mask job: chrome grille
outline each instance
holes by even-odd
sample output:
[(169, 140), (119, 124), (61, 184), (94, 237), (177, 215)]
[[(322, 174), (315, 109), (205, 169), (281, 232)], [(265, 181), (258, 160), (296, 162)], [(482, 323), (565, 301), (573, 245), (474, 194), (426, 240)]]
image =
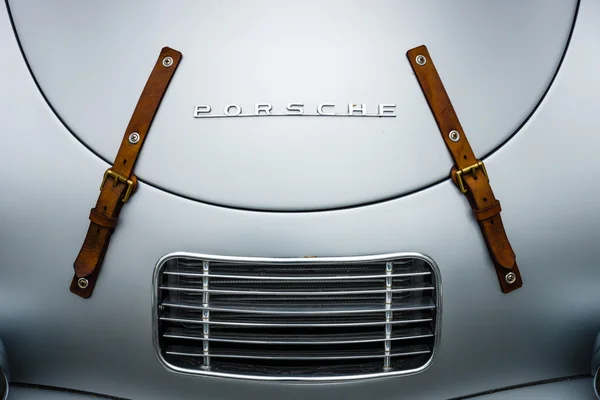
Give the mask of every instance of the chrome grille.
[(412, 373), (424, 369), (432, 360), (439, 328), (439, 307), (440, 291), (435, 264), (429, 258), (416, 254), (397, 254), (376, 256), (333, 258), (268, 259), (210, 256), (179, 253), (164, 257), (158, 264), (155, 272), (154, 321), (156, 350), (160, 360), (168, 367), (181, 372), (211, 375), (260, 379), (319, 380), (351, 379), (394, 374)]

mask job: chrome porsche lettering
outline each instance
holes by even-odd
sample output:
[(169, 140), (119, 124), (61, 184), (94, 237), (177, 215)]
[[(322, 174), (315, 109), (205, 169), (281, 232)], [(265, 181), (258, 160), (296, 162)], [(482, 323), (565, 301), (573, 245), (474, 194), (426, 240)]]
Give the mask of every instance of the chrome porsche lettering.
[[(394, 115), (393, 115), (396, 105), (394, 104), (380, 104), (379, 107), (379, 115), (384, 116), (391, 115), (396, 116)], [(387, 113), (393, 113), (391, 114), (385, 114)]]
[[(370, 107), (366, 104), (348, 103), (346, 112), (341, 112), (342, 107), (332, 103), (322, 103), (313, 108), (317, 112), (306, 112), (306, 110), (305, 103), (294, 102), (287, 104), (283, 112), (273, 112), (273, 110), (277, 111), (277, 107), (275, 107), (270, 103), (258, 103), (254, 104), (254, 113), (248, 112), (244, 113), (241, 105), (233, 103), (225, 105), (222, 114), (212, 113), (213, 109), (211, 105), (205, 104), (201, 104), (194, 107), (193, 118), (216, 118), (239, 117), (291, 116), (318, 116), (341, 117), (397, 117), (395, 112), (396, 104), (378, 104), (377, 107), (372, 106)], [(378, 110), (369, 114), (368, 110)]]
[[(231, 104), (224, 107), (224, 116), (237, 116), (241, 115), (242, 109), (239, 105), (235, 104)], [(230, 112), (231, 108), (233, 108), (236, 110), (233, 114), (231, 113)]]
[(293, 115), (300, 115), (304, 114), (304, 104), (302, 103), (289, 103), (286, 108), (288, 112), (288, 114)]
[(328, 115), (332, 116), (336, 114), (334, 113), (327, 113), (323, 111), (323, 108), (326, 107), (335, 107), (335, 105), (333, 104), (325, 103), (323, 104), (319, 104), (319, 106), (317, 108), (317, 113), (320, 115)]
[(211, 111), (211, 106), (209, 105), (199, 105), (195, 107), (194, 113), (194, 117), (196, 118), (202, 116), (202, 114), (210, 113)]
[(267, 103), (268, 104), (256, 104), (255, 107), (255, 115), (262, 115), (259, 113), (263, 112), (265, 113), (264, 115), (271, 115), (272, 105)]
[(366, 115), (366, 104), (361, 104), (360, 107), (355, 104), (349, 104), (348, 107), (348, 114), (351, 115), (355, 115), (355, 111), (356, 113), (357, 111), (361, 113), (360, 115)]

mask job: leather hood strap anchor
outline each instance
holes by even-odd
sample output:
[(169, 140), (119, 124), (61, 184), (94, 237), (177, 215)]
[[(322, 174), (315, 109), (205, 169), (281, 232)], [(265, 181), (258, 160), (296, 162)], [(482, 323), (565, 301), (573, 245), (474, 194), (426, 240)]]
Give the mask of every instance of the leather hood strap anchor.
[(81, 249), (74, 263), (75, 274), (70, 287), (71, 292), (83, 298), (90, 298), (113, 232), (117, 225), (120, 212), (123, 206), (135, 191), (137, 184), (137, 179), (132, 172), (155, 115), (169, 84), (182, 57), (181, 53), (168, 47), (163, 47), (144, 88), (128, 125), (113, 165), (105, 172), (100, 189), (100, 194), (95, 207), (90, 212), (90, 224)]
[(407, 56), (435, 119), (446, 145), (454, 160), (455, 164), (451, 171), (451, 177), (459, 189), (467, 198), (480, 228), (494, 265), (502, 291), (508, 293), (522, 287), (522, 278), (516, 262), (516, 258), (505, 231), (500, 214), (501, 210), (500, 202), (496, 199), (490, 185), (488, 176), (483, 162), (476, 158), (464, 132), (426, 46), (422, 45), (408, 51)]

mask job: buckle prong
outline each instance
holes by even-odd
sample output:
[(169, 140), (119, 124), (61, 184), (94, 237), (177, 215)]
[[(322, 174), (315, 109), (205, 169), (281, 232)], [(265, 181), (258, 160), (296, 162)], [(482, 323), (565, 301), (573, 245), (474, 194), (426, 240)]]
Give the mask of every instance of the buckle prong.
[(463, 179), (462, 175), (471, 172), (474, 178), (477, 169), (481, 169), (486, 179), (489, 181), (489, 178), (484, 164), (482, 161), (478, 161), (477, 163), (462, 169), (458, 170), (456, 173), (457, 182), (460, 190), (464, 195), (467, 191), (464, 185)]
[(109, 176), (113, 178), (113, 184), (115, 188), (119, 182), (126, 183), (127, 187), (125, 194), (122, 200), (123, 203), (126, 203), (132, 194), (134, 183), (133, 181), (109, 169), (105, 172), (100, 188), (101, 192)]

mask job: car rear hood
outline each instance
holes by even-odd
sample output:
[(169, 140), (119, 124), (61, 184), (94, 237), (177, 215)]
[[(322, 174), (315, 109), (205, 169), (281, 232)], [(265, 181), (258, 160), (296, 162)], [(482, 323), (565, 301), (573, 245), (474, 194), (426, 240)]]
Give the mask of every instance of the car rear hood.
[[(452, 162), (405, 55), (410, 48), (427, 45), (474, 150), (481, 158), (503, 144), (523, 123), (539, 103), (556, 72), (567, 43), (576, 8), (576, 1), (395, 1), (285, 1), (193, 2), (131, 1), (82, 2), (77, 0), (8, 2), (18, 38), (36, 81), (59, 118), (79, 140), (107, 161), (112, 163), (132, 112), (161, 48), (167, 45), (182, 52), (184, 56), (155, 119), (136, 168), (136, 175), (144, 182), (199, 201), (239, 208), (267, 210), (315, 210), (345, 207), (384, 200), (415, 191), (448, 177)], [(289, 103), (303, 103), (305, 113), (317, 114), (318, 104), (336, 104), (323, 111), (347, 114), (349, 105), (366, 105), (367, 114), (378, 114), (380, 104), (394, 105), (394, 117), (269, 116), (251, 117), (193, 118), (197, 105), (210, 105), (213, 114), (223, 114), (225, 106), (236, 103), (244, 114), (254, 114), (256, 104), (271, 104), (273, 113), (285, 113)]]

